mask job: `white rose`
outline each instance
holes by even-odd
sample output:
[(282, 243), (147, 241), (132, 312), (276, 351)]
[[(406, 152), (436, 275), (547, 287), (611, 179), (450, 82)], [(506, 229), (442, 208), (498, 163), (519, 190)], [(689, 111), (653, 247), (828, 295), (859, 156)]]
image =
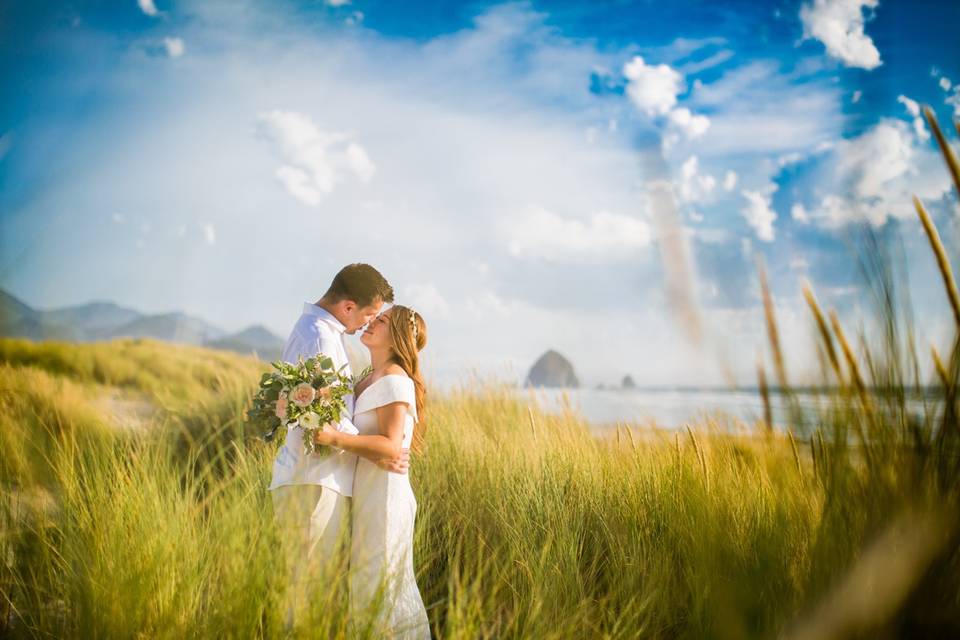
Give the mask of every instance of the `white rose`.
[(320, 425), (320, 416), (313, 412), (307, 412), (299, 417), (298, 421), (301, 427), (305, 429), (317, 429)]

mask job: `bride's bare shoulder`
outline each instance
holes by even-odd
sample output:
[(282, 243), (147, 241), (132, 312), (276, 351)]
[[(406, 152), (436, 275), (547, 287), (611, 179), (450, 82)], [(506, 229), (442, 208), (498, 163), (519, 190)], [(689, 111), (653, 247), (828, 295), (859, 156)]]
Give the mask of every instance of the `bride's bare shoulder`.
[(399, 364), (392, 363), (384, 370), (384, 375), (401, 375), (407, 377), (407, 374)]

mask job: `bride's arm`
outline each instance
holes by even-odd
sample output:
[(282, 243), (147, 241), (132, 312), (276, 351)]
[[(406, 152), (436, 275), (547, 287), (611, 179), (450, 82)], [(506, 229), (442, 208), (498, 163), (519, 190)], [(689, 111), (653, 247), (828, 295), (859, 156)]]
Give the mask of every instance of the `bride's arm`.
[(403, 438), (404, 424), (407, 411), (407, 404), (403, 402), (395, 402), (375, 408), (380, 433), (376, 435), (353, 435), (337, 431), (327, 426), (321, 431), (315, 433), (315, 443), (333, 446), (376, 462), (385, 458), (392, 459), (400, 457)]

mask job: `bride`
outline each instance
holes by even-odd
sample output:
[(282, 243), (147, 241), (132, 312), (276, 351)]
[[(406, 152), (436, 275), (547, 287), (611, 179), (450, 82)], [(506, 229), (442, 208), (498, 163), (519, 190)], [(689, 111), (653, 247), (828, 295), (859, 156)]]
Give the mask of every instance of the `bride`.
[(407, 306), (395, 305), (371, 321), (360, 338), (371, 354), (372, 372), (356, 385), (353, 421), (360, 435), (351, 435), (326, 428), (315, 436), (318, 444), (328, 444), (348, 451), (359, 456), (353, 483), (350, 572), (350, 605), (353, 619), (366, 615), (376, 618), (377, 632), (391, 638), (430, 639), (430, 631), (426, 612), (415, 579), (412, 548), (417, 503), (407, 474), (391, 473), (377, 466), (376, 460), (396, 457), (400, 449), (412, 447), (415, 453), (421, 453), (425, 428), (423, 422), (424, 386), (419, 368), (419, 352), (426, 343), (426, 326), (421, 316)]

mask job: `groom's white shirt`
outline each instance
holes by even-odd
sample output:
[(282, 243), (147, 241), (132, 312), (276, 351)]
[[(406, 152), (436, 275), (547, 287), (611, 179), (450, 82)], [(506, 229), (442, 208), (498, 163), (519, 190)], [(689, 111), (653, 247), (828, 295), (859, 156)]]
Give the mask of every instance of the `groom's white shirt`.
[[(273, 468), (273, 476), (269, 490), (285, 485), (312, 484), (325, 486), (345, 496), (351, 496), (357, 455), (336, 449), (326, 457), (304, 454), (302, 430), (295, 427), (287, 432), (285, 443), (279, 450)], [(296, 363), (299, 355), (305, 359), (321, 353), (331, 358), (336, 369), (346, 364), (345, 372), (348, 376), (352, 374), (343, 341), (345, 326), (326, 310), (314, 304), (307, 302), (285, 345), (281, 358), (285, 362)], [(351, 394), (345, 397), (346, 415), (341, 421), (340, 430), (358, 433), (352, 422), (354, 398)]]

